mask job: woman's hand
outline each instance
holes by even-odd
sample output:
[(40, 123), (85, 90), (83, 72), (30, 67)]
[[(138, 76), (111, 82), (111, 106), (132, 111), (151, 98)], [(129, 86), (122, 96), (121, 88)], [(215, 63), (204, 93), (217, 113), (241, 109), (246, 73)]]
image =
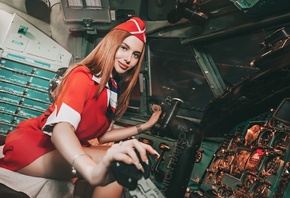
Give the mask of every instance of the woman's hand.
[(153, 104), (152, 107), (153, 113), (150, 118), (146, 123), (142, 124), (142, 131), (147, 130), (148, 130), (155, 125), (159, 118), (162, 112), (161, 107), (159, 105)]
[(148, 121), (144, 123), (129, 127), (119, 128), (110, 130), (100, 137), (98, 139), (100, 143), (115, 142), (129, 138), (138, 134), (142, 132), (150, 129), (158, 120), (162, 112), (161, 109), (162, 108), (158, 105), (152, 105), (152, 107), (153, 113)]
[(141, 160), (146, 163), (148, 164), (147, 152), (151, 154), (159, 155), (156, 150), (153, 149), (150, 145), (142, 143), (136, 139), (129, 139), (131, 140), (121, 141), (120, 143), (112, 145), (107, 151), (102, 161), (105, 165), (105, 166), (109, 167), (112, 162), (115, 161), (121, 161), (127, 164), (133, 164), (137, 167), (136, 168), (143, 171), (143, 169), (140, 162), (138, 157), (136, 154), (135, 149), (139, 152)]

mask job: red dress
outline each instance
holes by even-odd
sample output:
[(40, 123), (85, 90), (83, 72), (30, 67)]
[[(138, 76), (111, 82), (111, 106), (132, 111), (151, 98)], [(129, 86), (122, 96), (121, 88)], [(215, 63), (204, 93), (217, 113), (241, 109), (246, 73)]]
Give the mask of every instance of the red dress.
[(72, 71), (64, 86), (61, 94), (55, 102), (51, 105), (49, 107), (46, 112), (36, 118), (32, 118), (19, 123), (16, 129), (7, 135), (3, 152), (5, 157), (0, 159), (0, 167), (1, 167), (11, 170), (17, 170), (26, 166), (41, 156), (55, 149), (50, 139), (53, 126), (59, 122), (68, 122), (76, 129), (75, 132), (82, 145), (87, 145), (89, 140), (103, 135), (108, 130), (111, 120), (106, 117), (106, 113), (110, 94), (109, 89), (104, 89), (98, 98), (93, 98), (98, 86), (99, 79), (91, 74), (89, 70), (84, 66), (79, 66)]

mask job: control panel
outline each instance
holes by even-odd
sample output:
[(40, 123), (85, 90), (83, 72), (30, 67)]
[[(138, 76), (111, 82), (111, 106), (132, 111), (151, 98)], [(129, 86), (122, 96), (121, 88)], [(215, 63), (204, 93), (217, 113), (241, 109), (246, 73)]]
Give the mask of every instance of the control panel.
[[(179, 163), (175, 170), (172, 171), (172, 162), (178, 157), (176, 151), (178, 149), (180, 140), (152, 134), (148, 132), (135, 136), (141, 141), (151, 145), (160, 153), (160, 157), (152, 160), (152, 179), (160, 190), (164, 190), (169, 171), (173, 177), (174, 172), (183, 173), (179, 170), (188, 169), (188, 163), (193, 165), (192, 173), (187, 176), (180, 174), (188, 183), (186, 192), (190, 192), (190, 197), (243, 197), (241, 198), (280, 197), (285, 198), (290, 196), (290, 186), (289, 182), (290, 176), (290, 158), (289, 127), (290, 119), (289, 115), (290, 105), (290, 99), (286, 98), (275, 111), (270, 109), (270, 111), (240, 123), (229, 132), (225, 132), (225, 136), (217, 138), (211, 137), (204, 137), (194, 158), (186, 158), (189, 159), (194, 159), (194, 161), (187, 161), (183, 163)], [(169, 197), (175, 190), (167, 190), (164, 194)], [(189, 150), (180, 151), (182, 156), (186, 155)], [(178, 182), (175, 188), (179, 189)]]
[(18, 123), (25, 119), (37, 116), (44, 112), (51, 103), (48, 92), (51, 79), (53, 79), (59, 69), (59, 68), (68, 67), (70, 63), (72, 55), (52, 39), (16, 14), (11, 14), (4, 11), (0, 10), (0, 24), (2, 30), (0, 34), (0, 115), (0, 135), (4, 137), (17, 126)]

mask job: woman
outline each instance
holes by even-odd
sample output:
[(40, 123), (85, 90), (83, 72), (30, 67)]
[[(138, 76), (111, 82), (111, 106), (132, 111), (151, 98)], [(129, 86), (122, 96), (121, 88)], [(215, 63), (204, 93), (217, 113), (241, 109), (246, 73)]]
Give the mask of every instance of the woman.
[[(138, 169), (143, 170), (133, 149), (138, 150), (143, 161), (147, 162), (146, 152), (157, 154), (153, 148), (134, 139), (125, 141), (121, 144), (116, 144), (109, 148), (105, 147), (93, 147), (88, 144), (88, 140), (98, 138), (100, 143), (120, 141), (150, 128), (156, 123), (161, 113), (159, 106), (147, 122), (137, 126), (108, 130), (113, 121), (123, 115), (128, 107), (129, 97), (138, 77), (145, 50), (145, 22), (136, 16), (113, 28), (84, 60), (68, 69), (60, 84), (54, 92), (54, 103), (41, 116), (21, 122), (14, 131), (8, 134), (3, 150), (4, 157), (0, 159), (0, 167), (28, 175), (48, 178), (67, 179), (75, 177), (79, 174), (90, 184), (94, 186), (105, 186), (96, 189), (98, 197), (117, 197), (113, 192), (120, 193), (122, 189), (117, 183), (113, 182), (108, 171), (110, 163), (115, 160), (122, 161), (128, 164), (135, 164)], [(115, 80), (111, 81), (111, 77), (120, 78), (119, 86)], [(114, 91), (110, 91), (108, 84), (112, 82)]]

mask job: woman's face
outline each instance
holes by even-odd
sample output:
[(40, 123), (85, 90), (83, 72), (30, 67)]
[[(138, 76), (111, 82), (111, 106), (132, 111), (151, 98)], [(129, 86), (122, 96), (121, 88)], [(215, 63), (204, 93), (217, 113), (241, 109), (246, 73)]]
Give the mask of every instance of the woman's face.
[(115, 67), (116, 72), (120, 74), (124, 73), (132, 68), (136, 66), (141, 56), (142, 51), (144, 46), (143, 42), (136, 37), (132, 35), (132, 36), (127, 37), (120, 46), (116, 53), (115, 58), (114, 69)]

